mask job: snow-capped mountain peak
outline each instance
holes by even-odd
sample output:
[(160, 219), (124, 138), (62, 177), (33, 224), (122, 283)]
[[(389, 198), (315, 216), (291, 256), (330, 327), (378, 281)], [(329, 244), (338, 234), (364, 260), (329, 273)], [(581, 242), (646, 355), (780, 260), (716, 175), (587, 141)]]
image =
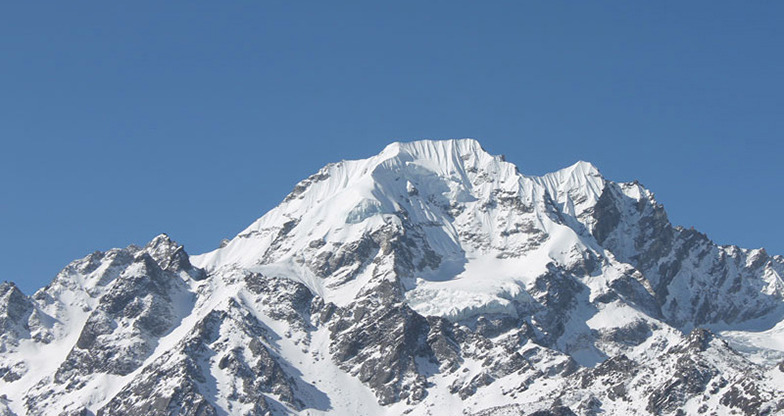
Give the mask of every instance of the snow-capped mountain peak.
[[(382, 259), (394, 251), (398, 262), (388, 263), (386, 272), (404, 292), (412, 292), (408, 302), (418, 306), (424, 291), (438, 290), (442, 307), (432, 302), (421, 305), (431, 313), (450, 317), (481, 313), (485, 307), (508, 311), (509, 298), (525, 292), (517, 286), (532, 276), (511, 270), (531, 270), (529, 274), (540, 273), (549, 261), (548, 231), (559, 234), (558, 244), (577, 243), (577, 238), (565, 236), (571, 231), (562, 224), (543, 186), (518, 172), (514, 165), (484, 151), (477, 141), (470, 139), (390, 144), (378, 155), (365, 160), (345, 161), (330, 165), (299, 184), (283, 203), (242, 232), (224, 247), (193, 260), (201, 267), (212, 269), (235, 265), (260, 272), (292, 276), (332, 302), (346, 304), (354, 300), (367, 284), (373, 284), (372, 275), (383, 274)], [(475, 277), (476, 271), (495, 263), (504, 265), (498, 270), (510, 270), (491, 280)], [(405, 241), (406, 246), (393, 247), (397, 241)], [(362, 258), (353, 258), (357, 250), (362, 250)], [(452, 290), (454, 296), (442, 297)], [(376, 258), (376, 266), (368, 267)]]

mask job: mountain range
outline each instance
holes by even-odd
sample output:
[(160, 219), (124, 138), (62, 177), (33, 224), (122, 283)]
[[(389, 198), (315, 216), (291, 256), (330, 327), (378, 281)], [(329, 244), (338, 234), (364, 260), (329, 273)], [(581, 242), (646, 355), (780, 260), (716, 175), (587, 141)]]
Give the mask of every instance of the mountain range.
[(761, 250), (717, 245), (701, 232), (672, 225), (653, 193), (637, 182), (619, 183), (604, 178), (596, 167), (585, 161), (544, 176), (527, 176), (502, 157), (488, 154), (475, 139), (392, 143), (375, 157), (329, 164), (297, 185), (280, 204), (212, 252), (191, 256), (165, 233), (144, 245), (93, 253), (66, 266), (47, 286), (28, 297), (9, 281), (0, 286), (0, 415), (202, 415), (583, 415), (784, 414), (784, 257)]

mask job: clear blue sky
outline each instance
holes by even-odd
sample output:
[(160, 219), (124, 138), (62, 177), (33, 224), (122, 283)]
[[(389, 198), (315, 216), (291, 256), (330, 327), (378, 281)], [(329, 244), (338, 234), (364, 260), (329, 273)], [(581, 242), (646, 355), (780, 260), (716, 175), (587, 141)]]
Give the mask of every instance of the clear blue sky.
[(526, 174), (543, 174), (583, 159), (595, 163), (610, 180), (639, 180), (658, 195), (674, 223), (699, 228), (715, 240), (784, 254), (782, 203), (784, 132), (784, 3), (776, 1), (596, 2), (525, 1), (331, 2), (8, 2), (0, 7), (0, 280), (15, 280), (28, 294), (47, 283), (68, 262), (96, 250), (144, 243), (160, 232), (166, 232), (193, 253), (207, 252), (279, 203), (297, 182), (331, 161), (372, 156), (390, 141), (474, 137), (491, 153), (505, 155)]

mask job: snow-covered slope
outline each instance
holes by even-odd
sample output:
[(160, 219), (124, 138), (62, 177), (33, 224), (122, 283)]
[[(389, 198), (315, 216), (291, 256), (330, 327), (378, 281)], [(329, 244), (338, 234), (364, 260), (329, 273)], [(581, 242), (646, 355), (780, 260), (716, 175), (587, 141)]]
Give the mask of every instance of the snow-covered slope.
[(298, 184), (284, 201), (218, 249), (192, 258), (164, 234), (145, 246), (95, 253), (66, 267), (50, 285), (28, 298), (11, 283), (0, 285), (0, 414), (196, 415), (315, 414), (575, 414), (784, 413), (784, 318), (784, 258), (760, 251), (717, 246), (701, 233), (672, 226), (651, 192), (638, 183), (613, 183), (586, 161), (538, 178), (520, 174), (515, 166), (486, 152), (474, 139), (394, 143), (372, 158), (331, 164)]

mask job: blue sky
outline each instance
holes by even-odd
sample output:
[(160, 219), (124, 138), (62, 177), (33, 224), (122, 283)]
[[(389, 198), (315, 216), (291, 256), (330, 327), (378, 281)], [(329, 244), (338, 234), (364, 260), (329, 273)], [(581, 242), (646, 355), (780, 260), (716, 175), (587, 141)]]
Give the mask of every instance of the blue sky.
[(674, 223), (698, 228), (720, 243), (732, 243), (784, 254), (782, 207), (784, 108), (784, 3), (704, 1), (680, 2), (480, 2), (470, 1), (390, 2), (195, 2), (178, 3), (140, 2), (12, 2), (0, 10), (0, 280), (15, 280), (28, 294), (47, 283), (66, 263), (96, 250), (143, 243), (164, 231), (195, 253), (207, 252), (279, 203), (295, 184), (328, 162), (372, 156), (391, 141), (474, 137), (491, 153), (504, 154), (526, 174), (543, 174), (585, 159), (597, 165), (609, 180), (639, 180), (658, 195)]

